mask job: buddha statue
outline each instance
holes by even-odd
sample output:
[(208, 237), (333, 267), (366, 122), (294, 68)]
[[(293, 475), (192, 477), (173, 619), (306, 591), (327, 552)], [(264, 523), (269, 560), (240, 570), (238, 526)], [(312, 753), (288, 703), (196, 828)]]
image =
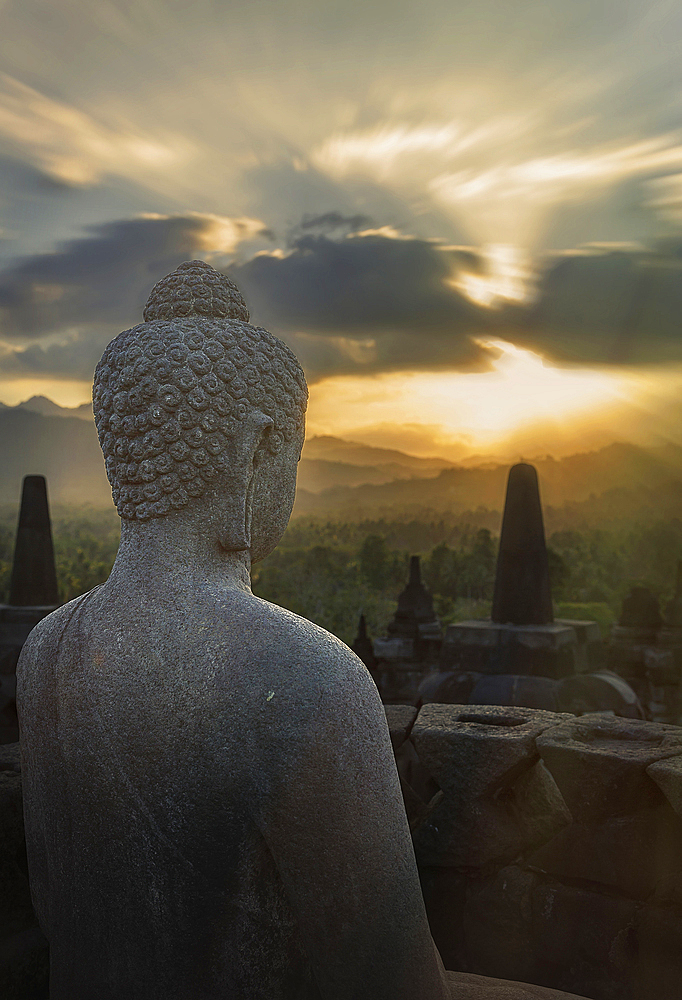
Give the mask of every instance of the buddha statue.
[(109, 580), (41, 620), (24, 646), (17, 671), (27, 852), (32, 897), (41, 926), (50, 942), (50, 1000), (431, 1000), (561, 996), (551, 991), (445, 972), (429, 931), (383, 707), (367, 668), (343, 643), (317, 626), (251, 594), (250, 566), (275, 548), (290, 518), (303, 439), (307, 387), (293, 352), (267, 331), (250, 325), (247, 307), (233, 282), (201, 261), (190, 261), (154, 286), (141, 324), (111, 341), (95, 371), (93, 398), (96, 425), (121, 525), (121, 544)]

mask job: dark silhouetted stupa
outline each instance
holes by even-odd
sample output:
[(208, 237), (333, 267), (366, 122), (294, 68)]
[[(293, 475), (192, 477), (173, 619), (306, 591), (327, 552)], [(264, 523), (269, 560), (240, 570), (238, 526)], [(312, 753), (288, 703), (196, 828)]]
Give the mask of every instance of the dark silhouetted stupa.
[(521, 625), (546, 625), (554, 622), (548, 560), (537, 474), (533, 465), (518, 464), (510, 468), (500, 540), (491, 618), (494, 623)]
[(43, 476), (25, 476), (23, 481), (22, 496), (15, 544), (8, 605), (0, 605), (0, 744), (18, 740), (18, 729), (15, 698), (16, 688), (16, 665), (22, 647), (30, 632), (39, 621), (59, 606), (59, 600), (49, 512), (46, 481)]

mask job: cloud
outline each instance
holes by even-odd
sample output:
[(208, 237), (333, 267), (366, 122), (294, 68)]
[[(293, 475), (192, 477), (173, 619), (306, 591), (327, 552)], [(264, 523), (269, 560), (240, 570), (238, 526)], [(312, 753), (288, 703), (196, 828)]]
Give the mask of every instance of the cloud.
[(347, 233), (359, 230), (363, 227), (372, 224), (372, 219), (364, 214), (344, 215), (337, 211), (331, 211), (319, 215), (309, 216), (305, 215), (302, 220), (296, 228), (302, 232), (309, 232), (314, 230), (330, 235), (341, 231)]
[(450, 366), (466, 368), (486, 363), (486, 355), (468, 336), (488, 329), (491, 313), (475, 306), (447, 281), (458, 268), (475, 269), (478, 258), (469, 248), (447, 247), (380, 228), (365, 235), (350, 232), (335, 239), (320, 234), (321, 228), (336, 233), (371, 221), (365, 216), (329, 212), (321, 218), (306, 217), (297, 230), (305, 229), (285, 251), (262, 252), (239, 264), (234, 253), (270, 236), (258, 220), (194, 213), (177, 216), (149, 215), (89, 227), (87, 236), (63, 243), (54, 253), (33, 255), (0, 272), (0, 336), (6, 345), (0, 368), (5, 374), (58, 373), (64, 377), (87, 377), (110, 336), (140, 321), (142, 308), (153, 283), (183, 261), (198, 256), (225, 270), (228, 255), (233, 255), (227, 269), (245, 294), (254, 320), (288, 339), (313, 380), (326, 374)]
[(334, 375), (408, 371), (467, 371), (488, 369), (491, 355), (480, 343), (493, 335), (532, 348), (551, 359), (571, 362), (627, 365), (682, 358), (679, 318), (682, 313), (682, 241), (669, 240), (649, 247), (633, 245), (593, 245), (552, 259), (539, 280), (536, 300), (511, 307), (485, 308), (463, 294), (472, 282), (481, 303), (488, 301), (484, 291), (495, 276), (485, 255), (469, 247), (451, 246), (379, 228), (344, 232), (369, 220), (331, 211), (318, 217), (307, 216), (295, 230), (299, 235), (286, 247), (253, 254), (253, 247), (271, 238), (258, 219), (195, 212), (179, 216), (152, 214), (89, 227), (86, 236), (62, 243), (54, 253), (28, 256), (0, 273), (0, 377), (49, 377), (88, 379), (107, 341), (122, 329), (140, 322), (142, 308), (153, 284), (185, 259), (200, 257), (229, 272), (245, 295), (254, 321), (267, 327), (290, 343), (313, 381)]
[(321, 235), (299, 237), (285, 256), (261, 255), (230, 272), (247, 296), (254, 320), (286, 334), (313, 377), (334, 371), (371, 371), (432, 366), (465, 367), (478, 364), (484, 356), (468, 335), (488, 328), (492, 314), (475, 306), (448, 282), (455, 270), (465, 262), (469, 265), (472, 255), (468, 249), (444, 248), (430, 241), (374, 233), (370, 235), (351, 234), (337, 241)]
[(682, 359), (682, 240), (669, 239), (650, 247), (587, 247), (580, 251), (557, 258), (546, 270), (539, 283), (537, 299), (528, 311), (521, 314), (512, 340), (548, 352), (555, 358), (573, 362), (619, 364), (651, 364)]
[[(679, 131), (671, 131), (637, 141), (619, 140), (579, 143), (572, 131), (548, 135), (543, 118), (547, 110), (536, 104), (525, 114), (507, 114), (474, 124), (465, 120), (414, 125), (406, 123), (381, 124), (362, 131), (345, 130), (332, 134), (311, 153), (311, 163), (337, 181), (364, 175), (399, 192), (412, 184), (444, 211), (463, 221), (473, 235), (483, 242), (534, 244), (556, 208), (567, 203), (593, 200), (597, 195), (631, 177), (650, 178), (653, 174), (682, 168), (682, 145)], [(680, 218), (680, 178), (659, 180), (663, 192), (644, 202), (665, 218)]]
[(100, 123), (76, 107), (49, 97), (6, 74), (0, 74), (0, 133), (22, 150), (35, 165), (59, 182), (74, 186), (91, 186), (111, 172), (139, 179), (175, 168), (193, 155), (187, 140), (177, 135), (157, 139), (137, 130), (123, 127), (117, 130)]
[(229, 218), (212, 214), (188, 213), (182, 216), (150, 215), (91, 226), (87, 237), (68, 241), (59, 246), (56, 252), (28, 257), (0, 273), (0, 337), (35, 339), (74, 327), (131, 324), (141, 321), (141, 312), (152, 284), (184, 260), (198, 256), (206, 258), (233, 253), (241, 241), (252, 239), (264, 229), (261, 222), (248, 218)]
[(99, 326), (89, 326), (86, 330), (73, 332), (50, 344), (32, 344), (22, 347), (0, 342), (0, 380), (5, 381), (33, 377), (37, 379), (61, 379), (91, 381), (95, 367), (107, 344), (119, 331), (115, 324)]

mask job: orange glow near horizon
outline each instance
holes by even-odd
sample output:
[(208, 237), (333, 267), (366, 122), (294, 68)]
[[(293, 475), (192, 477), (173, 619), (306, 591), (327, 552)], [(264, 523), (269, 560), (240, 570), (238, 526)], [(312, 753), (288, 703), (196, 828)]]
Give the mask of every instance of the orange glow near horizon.
[[(553, 454), (557, 456), (602, 446), (616, 440), (648, 441), (681, 438), (682, 416), (682, 365), (632, 369), (563, 368), (554, 366), (535, 352), (499, 339), (488, 338), (477, 341), (491, 353), (490, 369), (483, 372), (399, 372), (359, 376), (331, 376), (311, 385), (306, 436), (331, 435), (419, 455), (440, 455), (455, 461), (473, 454), (488, 456)], [(42, 394), (62, 406), (73, 407), (90, 400), (91, 384), (80, 381), (22, 379), (0, 382), (0, 398), (10, 406)]]
[(12, 380), (4, 380), (0, 382), (0, 398), (6, 405), (13, 406), (34, 396), (45, 396), (60, 406), (72, 408), (80, 405), (85, 402), (90, 402), (92, 393), (92, 383), (87, 381), (48, 379), (24, 378)]
[[(618, 437), (616, 413), (620, 407), (636, 406), (642, 386), (642, 378), (614, 370), (558, 368), (546, 363), (540, 355), (505, 341), (490, 339), (478, 341), (494, 354), (489, 371), (478, 373), (439, 372), (400, 372), (367, 377), (331, 377), (311, 387), (308, 426), (308, 434), (331, 434), (399, 448), (400, 427), (405, 428), (405, 450), (428, 454), (442, 453), (453, 457), (461, 450), (487, 452), (499, 447), (526, 430), (570, 425), (573, 432), (587, 431), (592, 423), (613, 417), (614, 438)], [(391, 440), (389, 431), (392, 424), (396, 428)], [(533, 447), (532, 432), (527, 446)]]

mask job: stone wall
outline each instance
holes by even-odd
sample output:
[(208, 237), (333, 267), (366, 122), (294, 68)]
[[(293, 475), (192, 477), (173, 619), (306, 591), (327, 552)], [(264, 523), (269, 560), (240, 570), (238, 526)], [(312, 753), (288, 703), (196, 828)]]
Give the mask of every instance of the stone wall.
[(682, 995), (682, 728), (600, 715), (577, 717), (530, 709), (430, 704), (420, 710), (388, 706), (387, 711), (433, 935), (448, 968), (551, 986), (598, 1000), (661, 1000)]
[[(548, 985), (599, 1000), (672, 1000), (682, 996), (682, 728), (597, 715), (577, 717), (530, 709), (432, 704), (417, 710), (408, 706), (388, 706), (386, 710), (434, 938), (448, 968)], [(4, 1000), (38, 1000), (47, 996), (47, 945), (36, 924), (30, 902), (23, 844), (19, 756), (17, 744), (0, 747), (0, 993)]]

